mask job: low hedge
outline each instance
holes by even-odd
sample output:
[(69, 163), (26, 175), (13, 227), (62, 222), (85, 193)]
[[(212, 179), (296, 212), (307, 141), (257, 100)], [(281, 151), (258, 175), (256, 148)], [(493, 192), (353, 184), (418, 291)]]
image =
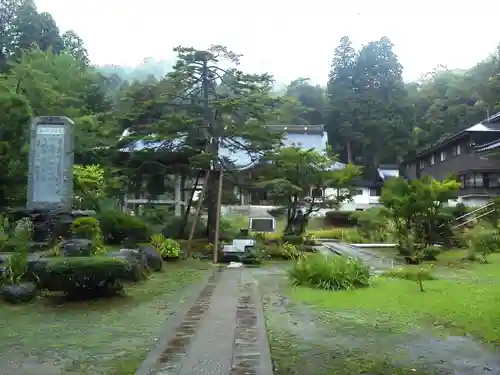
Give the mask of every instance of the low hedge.
[(113, 295), (122, 291), (123, 287), (122, 281), (128, 278), (131, 265), (126, 260), (122, 259), (103, 256), (95, 256), (91, 257), (73, 257), (69, 258), (59, 257), (51, 258), (44, 262), (34, 269), (38, 282), (40, 288), (51, 291), (64, 292), (67, 296), (82, 299), (89, 299), (104, 296)]
[(351, 216), (352, 212), (346, 211), (328, 211), (325, 215), (325, 224), (336, 227), (351, 227), (357, 225), (357, 220)]
[(123, 244), (127, 239), (131, 239), (135, 242), (148, 242), (151, 232), (148, 224), (138, 217), (117, 211), (106, 211), (99, 214), (97, 218), (106, 244)]

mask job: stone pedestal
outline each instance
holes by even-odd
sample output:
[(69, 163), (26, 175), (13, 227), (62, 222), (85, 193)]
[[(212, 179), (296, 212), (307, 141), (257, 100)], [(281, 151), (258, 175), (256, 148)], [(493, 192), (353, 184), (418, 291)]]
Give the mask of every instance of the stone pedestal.
[(59, 209), (33, 209), (23, 208), (11, 212), (9, 216), (15, 221), (28, 217), (33, 225), (33, 231), (31, 251), (38, 251), (49, 247), (60, 239), (67, 239), (71, 237), (71, 226), (75, 219), (82, 217), (95, 216), (95, 211), (87, 211)]

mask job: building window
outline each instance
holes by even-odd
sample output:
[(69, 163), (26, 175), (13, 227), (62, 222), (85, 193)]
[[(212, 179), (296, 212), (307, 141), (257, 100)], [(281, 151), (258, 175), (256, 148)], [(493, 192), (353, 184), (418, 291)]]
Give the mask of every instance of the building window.
[(370, 189), (370, 196), (373, 197), (377, 197), (381, 195), (381, 189), (379, 188), (374, 188)]
[(425, 168), (425, 164), (424, 160), (420, 160), (419, 163), (419, 169), (423, 169)]
[(466, 180), (465, 175), (460, 175), (459, 178), (460, 178), (461, 188), (465, 188), (466, 186)]
[(494, 173), (490, 173), (492, 174), (489, 174), (487, 179), (488, 181), (488, 186), (486, 186), (486, 175), (485, 178), (485, 187), (494, 188), (499, 188), (500, 186), (500, 174)]
[(432, 155), (431, 156), (429, 160), (429, 163), (431, 166), (435, 164), (435, 158), (434, 154)]
[[(483, 176), (484, 177), (482, 173), (474, 172), (476, 173), (471, 173), (466, 175), (464, 179), (464, 182), (463, 187), (468, 188), (481, 188), (485, 186), (485, 183)], [(490, 178), (487, 178), (488, 181), (486, 183), (489, 186), (491, 186), (490, 182)]]
[(466, 176), (465, 183), (465, 187), (468, 188), (473, 188), (474, 186), (474, 174), (469, 174)]
[(323, 197), (323, 189), (319, 188), (314, 188), (316, 189), (312, 189), (312, 194), (311, 194), (313, 198), (319, 198)]
[(454, 146), (453, 153), (454, 156), (457, 156), (461, 154), (461, 145), (457, 144), (459, 145)]
[(482, 173), (474, 173), (474, 187), (483, 187), (484, 185), (483, 177)]
[(446, 160), (446, 151), (445, 153), (444, 151), (440, 153), (440, 161), (442, 162)]
[(356, 189), (352, 191), (352, 195), (354, 196), (358, 196), (363, 195), (363, 193), (362, 189)]

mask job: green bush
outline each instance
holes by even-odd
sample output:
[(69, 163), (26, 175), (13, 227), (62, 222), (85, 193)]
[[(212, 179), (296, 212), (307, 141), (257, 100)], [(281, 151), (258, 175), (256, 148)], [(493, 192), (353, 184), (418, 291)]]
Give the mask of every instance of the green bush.
[(167, 259), (180, 258), (180, 243), (172, 239), (165, 238), (162, 234), (156, 234), (151, 237), (151, 246), (153, 246), (164, 260)]
[(289, 260), (294, 259), (299, 259), (302, 254), (301, 250), (300, 252), (299, 250), (295, 244), (285, 243), (284, 242), (281, 246), (281, 251), (283, 258)]
[(409, 266), (411, 267), (406, 267), (394, 269), (385, 272), (380, 275), (389, 278), (394, 278), (408, 280), (412, 281), (429, 280), (434, 280), (437, 278), (432, 274), (430, 269), (426, 269), (419, 267), (415, 267)]
[(92, 217), (82, 217), (75, 219), (71, 226), (71, 232), (80, 238), (84, 238), (92, 240), (95, 236), (100, 234), (100, 230), (99, 223), (96, 218)]
[(180, 245), (176, 240), (170, 239), (166, 239), (164, 244), (165, 250), (164, 254), (165, 258), (178, 258), (180, 255)]
[[(202, 253), (200, 254), (206, 253), (206, 249), (209, 244), (209, 243), (208, 239), (193, 239), (191, 242), (191, 247), (190, 249), (191, 253)], [(180, 249), (181, 247), (182, 251), (186, 251), (187, 250), (187, 246), (188, 240), (178, 240), (177, 241), (180, 245)]]
[(71, 231), (73, 235), (79, 238), (83, 238), (87, 239), (92, 240), (92, 254), (101, 254), (105, 252), (104, 245), (103, 236), (97, 219), (93, 217), (82, 217), (76, 219), (71, 226)]
[[(248, 228), (248, 218), (238, 215), (233, 215), (226, 217), (221, 217), (220, 224), (220, 241), (231, 241), (239, 236), (240, 230)], [(190, 230), (193, 223), (194, 217), (190, 215), (186, 226), (182, 235), (180, 233), (181, 226), (183, 222), (183, 218), (178, 216), (171, 216), (165, 223), (162, 233), (166, 238), (171, 238), (188, 239)], [(196, 224), (193, 238), (206, 238), (206, 220), (198, 217)]]
[(489, 254), (495, 252), (499, 251), (500, 247), (500, 234), (498, 229), (487, 226), (478, 226), (468, 233), (468, 238), (472, 248), (475, 253), (481, 253), (483, 260), (487, 263), (487, 258)]
[(100, 224), (100, 228), (103, 234), (104, 242), (108, 244), (122, 244), (128, 239), (133, 239), (134, 242), (146, 242), (149, 240), (150, 230), (148, 225), (144, 221), (137, 217), (117, 211), (106, 211), (98, 214), (98, 220)]
[(242, 229), (248, 229), (249, 225), (249, 221), (248, 217), (243, 216), (239, 215), (228, 215), (230, 216), (221, 217), (220, 224), (220, 241), (231, 241), (237, 238), (241, 238), (240, 233)]
[(298, 260), (288, 271), (288, 276), (294, 285), (298, 285), (321, 289), (338, 291), (366, 287), (370, 286), (370, 272), (369, 267), (359, 260), (341, 256), (332, 256), (314, 255)]
[(346, 211), (328, 211), (325, 215), (325, 224), (329, 226), (342, 227), (349, 227), (354, 226), (358, 223), (356, 219), (352, 217), (352, 212)]
[[(174, 237), (172, 238), (188, 239), (190, 230), (193, 223), (194, 218), (191, 214), (188, 219), (187, 224), (184, 231), (181, 236), (180, 233), (181, 226), (183, 222), (183, 218), (179, 216), (172, 216), (167, 219), (164, 227), (162, 230), (162, 234), (167, 238)], [(201, 238), (206, 237), (206, 221), (201, 218), (197, 219), (194, 234), (194, 238)]]
[(299, 258), (300, 253), (296, 246), (291, 244), (284, 244), (274, 243), (272, 244), (260, 244), (258, 250), (260, 255), (265, 258), (275, 260), (290, 260)]
[(295, 245), (300, 245), (304, 243), (304, 237), (299, 235), (289, 234), (284, 234), (281, 239), (283, 243), (287, 243)]
[(44, 262), (34, 269), (37, 277), (40, 288), (52, 291), (64, 292), (67, 296), (75, 298), (90, 299), (104, 296), (113, 295), (123, 290), (123, 286), (122, 281), (127, 279), (130, 272), (131, 265), (126, 260), (103, 256), (96, 256), (92, 257), (75, 257), (67, 258), (59, 257), (51, 258)]
[(423, 257), (422, 255), (423, 260), (429, 261), (433, 261), (437, 259), (438, 256), (441, 252), (441, 248), (437, 246), (430, 246), (423, 249)]
[(375, 242), (384, 242), (387, 240), (389, 233), (389, 211), (384, 207), (374, 207), (369, 209), (352, 213), (352, 218), (356, 219), (359, 233), (362, 237)]

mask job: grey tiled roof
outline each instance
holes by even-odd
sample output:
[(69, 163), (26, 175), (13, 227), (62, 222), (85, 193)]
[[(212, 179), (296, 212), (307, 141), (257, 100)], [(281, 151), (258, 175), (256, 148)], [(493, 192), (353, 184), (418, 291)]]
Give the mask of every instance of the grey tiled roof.
[[(273, 130), (285, 132), (284, 139), (284, 146), (287, 147), (294, 145), (304, 149), (315, 149), (319, 151), (325, 150), (328, 142), (327, 134), (322, 125), (314, 125), (310, 126), (298, 125), (267, 125)], [(165, 141), (151, 140), (135, 140), (119, 151), (130, 152), (146, 150), (157, 150), (167, 148), (171, 148), (173, 152), (184, 141), (185, 136), (177, 139)], [(220, 149), (220, 156), (226, 160), (237, 169), (244, 169), (253, 166), (258, 159), (258, 155), (253, 155), (243, 150), (231, 150), (224, 146), (224, 142), (222, 139), (222, 145)], [(346, 165), (337, 161), (332, 167), (332, 169), (341, 169)], [(236, 141), (243, 143), (244, 139), (236, 139)], [(129, 134), (124, 132), (123, 137)]]
[[(472, 126), (468, 125), (468, 126), (454, 133), (450, 134), (444, 134), (438, 141), (431, 145), (425, 148), (417, 153), (416, 157), (424, 156), (429, 153), (434, 151), (436, 148), (440, 147), (450, 141), (456, 139), (465, 135), (469, 133), (480, 132), (500, 133), (498, 126), (500, 119), (500, 111), (486, 118), (480, 122)], [(416, 158), (415, 157), (402, 161), (405, 163)]]

